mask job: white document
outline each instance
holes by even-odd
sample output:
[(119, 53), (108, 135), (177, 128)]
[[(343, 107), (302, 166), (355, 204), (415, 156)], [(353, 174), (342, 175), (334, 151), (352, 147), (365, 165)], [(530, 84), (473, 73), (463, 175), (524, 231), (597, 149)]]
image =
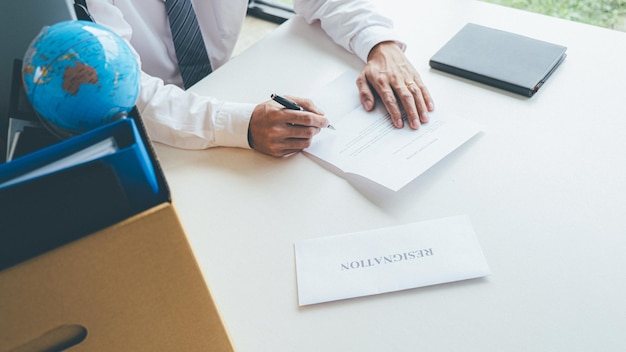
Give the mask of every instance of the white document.
[(4, 188), (28, 180), (43, 176), (49, 174), (74, 166), (92, 161), (114, 153), (118, 150), (118, 147), (114, 137), (110, 137), (106, 139), (85, 148), (79, 151), (55, 161), (49, 163), (26, 173), (4, 182), (0, 184), (0, 188)]
[(491, 273), (467, 215), (447, 218), (361, 232), (299, 241), (294, 244), (295, 252), (299, 306), (389, 292), (485, 276)]
[(445, 115), (437, 111), (430, 114), (430, 121), (422, 126), (416, 131), (411, 129), (406, 122), (404, 129), (396, 129), (392, 124), (383, 104), (379, 102), (374, 112), (367, 112), (361, 106), (355, 84), (357, 73), (353, 71), (348, 71), (326, 87), (323, 91), (313, 97), (315, 103), (321, 108), (336, 130), (324, 129), (315, 137), (311, 146), (304, 151), (310, 155), (334, 166), (344, 172), (364, 177), (393, 191), (397, 191), (424, 172), (475, 135), (480, 132), (480, 128), (470, 121)]

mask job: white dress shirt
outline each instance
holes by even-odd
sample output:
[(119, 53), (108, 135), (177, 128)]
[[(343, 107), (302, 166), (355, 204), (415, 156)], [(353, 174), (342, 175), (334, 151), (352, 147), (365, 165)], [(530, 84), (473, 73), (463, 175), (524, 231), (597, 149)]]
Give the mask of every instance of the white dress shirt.
[[(247, 134), (250, 118), (255, 105), (224, 101), (182, 90), (182, 82), (163, 0), (87, 0), (88, 8), (96, 22), (110, 28), (129, 42), (139, 55), (142, 71), (140, 95), (136, 104), (141, 114), (151, 139), (157, 142), (188, 149), (202, 149), (219, 146), (249, 148)], [(373, 11), (367, 0), (294, 0), (294, 10), (310, 23), (320, 20), (323, 29), (335, 42), (365, 61), (371, 48), (379, 42), (390, 40), (399, 41), (392, 29), (391, 22)], [(241, 30), (248, 4), (248, 0), (192, 0), (213, 69), (217, 69), (229, 60)]]

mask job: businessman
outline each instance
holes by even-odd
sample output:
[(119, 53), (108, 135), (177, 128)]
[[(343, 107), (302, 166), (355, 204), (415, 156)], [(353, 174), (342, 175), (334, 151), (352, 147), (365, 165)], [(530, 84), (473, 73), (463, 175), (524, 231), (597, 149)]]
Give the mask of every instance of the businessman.
[[(87, 0), (87, 6), (95, 21), (110, 28), (127, 40), (138, 54), (142, 69), (140, 96), (137, 105), (152, 140), (181, 148), (202, 149), (219, 146), (250, 148), (272, 156), (279, 157), (295, 153), (309, 146), (314, 135), (329, 122), (310, 100), (296, 97), (291, 98), (307, 111), (289, 110), (271, 100), (255, 104), (221, 101), (211, 96), (202, 96), (186, 90), (200, 78), (226, 63), (232, 54), (246, 14), (248, 0), (192, 0), (192, 15), (180, 9), (187, 0)], [(362, 104), (368, 110), (373, 110), (377, 94), (390, 114), (395, 127), (402, 128), (404, 123), (401, 117), (400, 106), (406, 110), (410, 128), (416, 129), (428, 120), (428, 113), (434, 110), (433, 100), (416, 70), (403, 53), (404, 45), (393, 31), (391, 21), (377, 13), (367, 0), (294, 0), (294, 10), (310, 23), (319, 21), (323, 29), (335, 42), (360, 58), (365, 64), (356, 84)], [(179, 43), (183, 27), (191, 27), (190, 22), (198, 23), (199, 32), (185, 41), (202, 40), (202, 45), (188, 45), (195, 61), (187, 65)], [(200, 57), (208, 57), (208, 64), (199, 64)], [(177, 24), (182, 17), (186, 22), (182, 27)], [(234, 77), (232, 84), (238, 84)]]

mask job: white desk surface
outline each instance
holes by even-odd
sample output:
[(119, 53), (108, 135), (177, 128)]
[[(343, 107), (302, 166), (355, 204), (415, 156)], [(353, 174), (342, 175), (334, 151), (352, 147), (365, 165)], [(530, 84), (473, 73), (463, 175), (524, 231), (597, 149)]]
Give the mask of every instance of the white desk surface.
[[(394, 195), (350, 183), (301, 154), (280, 160), (246, 150), (222, 148), (203, 151), (182, 151), (157, 144), (157, 150), (170, 185), (174, 201), (193, 248), (238, 351), (626, 351), (626, 34), (492, 5), (462, 0), (417, 1), (379, 0), (380, 10), (392, 17), (410, 45), (407, 52), (433, 94), (438, 110), (473, 120), (483, 125), (485, 131)], [(486, 278), (298, 308), (293, 241), (450, 216), (468, 213), (493, 274)], [(233, 101), (260, 102), (268, 99), (272, 92), (306, 96), (325, 85), (349, 67), (358, 68), (363, 64), (329, 41), (320, 29), (295, 18), (198, 84), (193, 90)], [(535, 97), (527, 99), (434, 71), (428, 68), (428, 58), (468, 21), (551, 41), (568, 47), (568, 58)]]

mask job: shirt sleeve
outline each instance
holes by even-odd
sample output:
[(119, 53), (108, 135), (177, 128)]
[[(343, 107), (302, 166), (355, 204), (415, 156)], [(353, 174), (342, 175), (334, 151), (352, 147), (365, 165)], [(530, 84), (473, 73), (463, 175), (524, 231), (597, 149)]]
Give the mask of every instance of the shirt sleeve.
[[(184, 149), (203, 149), (220, 146), (231, 147), (250, 148), (247, 137), (249, 123), (255, 104), (224, 102), (214, 98), (187, 91), (173, 84), (167, 84), (161, 79), (142, 72), (141, 79), (140, 92), (136, 105), (141, 115), (151, 140)], [(132, 35), (132, 28), (125, 20), (122, 12), (110, 1), (92, 0), (88, 2), (89, 9), (96, 22), (110, 28), (129, 43)]]
[(172, 84), (165, 85), (162, 80), (142, 73), (142, 84), (139, 98), (137, 102), (137, 108), (141, 114), (151, 139), (158, 142), (186, 149), (203, 149), (220, 146), (231, 147), (250, 148), (248, 142), (247, 135), (250, 118), (255, 105), (251, 104), (226, 102), (184, 90)]
[(377, 44), (384, 41), (394, 41), (404, 50), (405, 44), (393, 29), (393, 22), (376, 11), (373, 5), (368, 0), (353, 0), (349, 1), (335, 0), (294, 0), (294, 9), (298, 15), (302, 15), (309, 24), (319, 21), (324, 31), (338, 44), (359, 57), (362, 61), (366, 62), (370, 51)]

